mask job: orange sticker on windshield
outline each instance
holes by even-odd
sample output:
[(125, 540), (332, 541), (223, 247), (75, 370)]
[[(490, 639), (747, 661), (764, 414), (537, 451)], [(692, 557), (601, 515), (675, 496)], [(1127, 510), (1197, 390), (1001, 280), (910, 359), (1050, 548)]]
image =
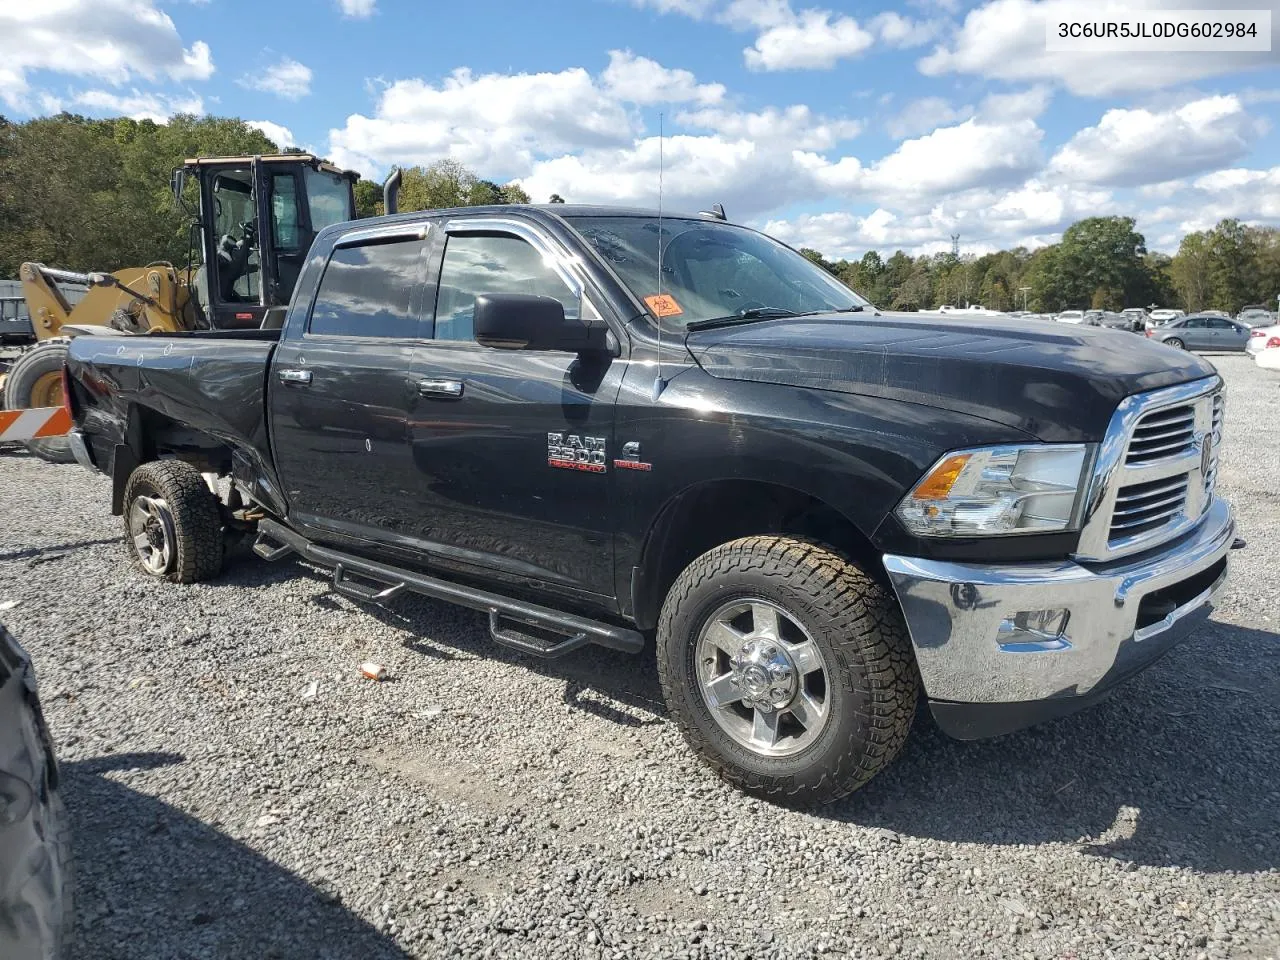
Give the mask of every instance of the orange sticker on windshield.
[(679, 315), (683, 313), (682, 308), (668, 293), (644, 297), (645, 302), (656, 317), (660, 318)]

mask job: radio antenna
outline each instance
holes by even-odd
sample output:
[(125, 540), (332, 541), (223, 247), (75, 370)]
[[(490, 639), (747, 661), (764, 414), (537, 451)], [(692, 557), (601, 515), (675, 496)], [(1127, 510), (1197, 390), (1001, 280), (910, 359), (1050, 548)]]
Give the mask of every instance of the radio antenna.
[(663, 310), (662, 289), (664, 248), (663, 237), (663, 185), (664, 163), (664, 115), (659, 113), (659, 167), (658, 190), (657, 271), (657, 292), (655, 312), (658, 326), (657, 345), (657, 371), (651, 398), (656, 402), (665, 388), (666, 383), (662, 376), (662, 342)]

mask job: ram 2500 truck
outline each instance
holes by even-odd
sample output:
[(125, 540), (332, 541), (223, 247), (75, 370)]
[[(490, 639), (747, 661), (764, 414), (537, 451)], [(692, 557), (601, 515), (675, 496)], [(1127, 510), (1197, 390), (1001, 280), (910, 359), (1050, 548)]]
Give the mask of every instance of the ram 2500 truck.
[(78, 459), (112, 477), (113, 511), (124, 516), (128, 547), (145, 573), (183, 583), (217, 576), (227, 534), (256, 536), (254, 550), (268, 561), (294, 553), (333, 571), (333, 589), (363, 601), (387, 602), (406, 589), (488, 612), (492, 639), (536, 656), (560, 656), (591, 642), (639, 654), (652, 640), (667, 706), (693, 749), (732, 783), (766, 796), (821, 802), (854, 791), (890, 762), (906, 740), (921, 687), (941, 728), (958, 738), (988, 737), (1078, 709), (1156, 659), (1208, 613), (1235, 541), (1230, 507), (1214, 494), (1224, 410), (1221, 379), (1198, 357), (1110, 331), (985, 317), (884, 314), (789, 247), (717, 217), (563, 205), (434, 211), (332, 226), (317, 236), (288, 307), (271, 312), (260, 331), (74, 339), (67, 374)]

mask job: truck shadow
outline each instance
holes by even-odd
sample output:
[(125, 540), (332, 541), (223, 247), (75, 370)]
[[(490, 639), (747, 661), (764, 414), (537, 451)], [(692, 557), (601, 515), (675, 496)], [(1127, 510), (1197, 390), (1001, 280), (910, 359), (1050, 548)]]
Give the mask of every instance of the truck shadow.
[(182, 755), (139, 752), (63, 764), (64, 791), (72, 821), (75, 862), (78, 957), (176, 957), (349, 958), (404, 958), (408, 956), (395, 942), (343, 907), (332, 894), (322, 891), (236, 840), (170, 805), (126, 787), (107, 775), (115, 771), (159, 767), (184, 762)]
[[(810, 815), (952, 843), (1064, 845), (1063, 856), (1087, 855), (1150, 866), (1181, 866), (1204, 871), (1262, 871), (1280, 866), (1280, 834), (1274, 828), (1280, 790), (1272, 771), (1280, 769), (1280, 634), (1212, 621), (1156, 665), (1118, 689), (1115, 696), (1076, 715), (998, 739), (966, 743), (945, 737), (922, 708), (903, 755), (865, 788), (837, 804), (811, 811)], [(389, 606), (357, 605), (331, 594), (319, 594), (314, 603), (350, 606), (394, 629), (407, 649), (438, 659), (482, 659), (515, 664), (563, 684), (563, 703), (626, 727), (662, 724), (667, 717), (651, 648), (636, 657), (593, 646), (560, 660), (541, 660), (494, 644), (482, 614), (418, 596), (400, 597)], [(327, 575), (304, 564), (280, 563), (268, 572), (260, 563), (238, 568), (247, 584), (300, 575), (323, 581)], [(1256, 771), (1253, 777), (1227, 779), (1224, 769)]]
[[(962, 744), (943, 735), (926, 715), (918, 717), (909, 744), (896, 764), (855, 795), (817, 814), (908, 836), (981, 844), (1066, 844), (1063, 856), (1098, 856), (1139, 865), (1187, 867), (1202, 871), (1264, 871), (1280, 865), (1280, 832), (1275, 828), (1280, 789), (1273, 773), (1280, 765), (1280, 634), (1213, 622), (1103, 703), (1072, 717), (993, 740)], [(1228, 778), (1223, 770), (1253, 770), (1254, 776)]]

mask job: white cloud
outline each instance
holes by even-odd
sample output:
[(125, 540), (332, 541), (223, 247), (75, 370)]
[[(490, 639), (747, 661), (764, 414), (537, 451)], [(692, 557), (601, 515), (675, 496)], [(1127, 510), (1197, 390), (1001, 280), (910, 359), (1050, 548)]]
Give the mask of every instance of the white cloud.
[(829, 69), (841, 59), (858, 55), (873, 45), (875, 37), (850, 17), (840, 16), (833, 20), (830, 12), (816, 10), (804, 10), (793, 21), (769, 28), (758, 36), (753, 46), (743, 51), (746, 66), (754, 70), (776, 71), (794, 69)]
[[(946, 193), (980, 187), (1003, 186), (1022, 181), (1037, 170), (1042, 162), (1040, 147), (1043, 132), (1030, 118), (995, 125), (971, 119), (955, 126), (942, 127), (922, 137), (903, 142), (897, 150), (856, 175), (852, 183), (844, 184), (874, 196), (898, 198), (900, 205), (911, 207)], [(837, 166), (819, 174), (820, 179), (840, 190), (844, 178)]]
[(922, 45), (934, 39), (943, 28), (943, 22), (935, 20), (914, 20), (892, 11), (877, 14), (867, 25), (885, 45), (897, 48), (908, 48)]
[(710, 108), (677, 114), (676, 121), (690, 128), (711, 130), (729, 139), (749, 139), (755, 142), (805, 150), (826, 150), (838, 143), (856, 137), (863, 127), (857, 120), (833, 119), (813, 114), (807, 105), (798, 104), (780, 110), (772, 107), (758, 112), (738, 112), (721, 108)]
[[(762, 149), (750, 140), (732, 140), (717, 136), (677, 135), (664, 139), (664, 205), (671, 211), (696, 211), (718, 201), (724, 203), (733, 218), (740, 219), (814, 195), (815, 184), (801, 172), (790, 152)], [(535, 200), (557, 193), (574, 202), (630, 204), (657, 207), (658, 198), (659, 139), (649, 136), (617, 149), (598, 149), (538, 162), (520, 183)]]
[(1027, 118), (1035, 119), (1045, 112), (1052, 98), (1052, 92), (1047, 86), (1037, 85), (1022, 91), (1003, 94), (991, 94), (985, 97), (980, 106), (979, 113), (984, 120), (1010, 120)]
[(901, 139), (930, 132), (938, 127), (966, 119), (973, 115), (972, 107), (953, 108), (949, 102), (943, 98), (934, 96), (923, 98), (909, 102), (893, 117), (886, 122), (886, 130), (893, 139)]
[(92, 112), (128, 116), (136, 120), (148, 119), (163, 124), (172, 116), (179, 113), (200, 115), (204, 113), (203, 99), (190, 91), (186, 95), (174, 96), (134, 90), (124, 95), (102, 90), (89, 90), (75, 94), (72, 99), (73, 103)]
[(246, 121), (246, 125), (259, 131), (269, 138), (281, 149), (297, 146), (293, 133), (289, 128), (271, 121), (259, 120)]
[(172, 19), (156, 7), (152, 0), (37, 0), (31, 3), (8, 0), (0, 5), (0, 100), (15, 110), (26, 111), (41, 101), (41, 95), (30, 90), (28, 76), (31, 71), (46, 70), (118, 85), (140, 77), (146, 79), (205, 80), (215, 71), (209, 46), (200, 40), (185, 48)]
[(376, 0), (337, 0), (337, 5), (343, 16), (352, 19), (365, 19), (371, 17), (376, 10)]
[(1007, 192), (972, 190), (951, 195), (918, 214), (904, 214), (881, 206), (866, 214), (836, 211), (768, 221), (763, 229), (794, 245), (812, 246), (830, 257), (857, 259), (869, 249), (878, 249), (884, 256), (898, 248), (918, 256), (950, 249), (952, 235), (960, 234), (964, 251), (977, 254), (1017, 246), (1033, 248), (1057, 241), (1062, 230), (1076, 220), (1108, 208), (1112, 196), (1106, 191), (1083, 191), (1068, 187), (1048, 185), (1033, 179)]
[(1261, 123), (1248, 115), (1237, 96), (1218, 96), (1196, 100), (1170, 110), (1114, 109), (1106, 112), (1097, 126), (1081, 130), (1051, 159), (1050, 170), (1070, 182), (1130, 186), (1157, 183), (1223, 166), (1245, 155), (1263, 131)]
[(696, 19), (701, 19), (707, 16), (716, 4), (718, 0), (633, 0), (634, 6), (651, 9), (660, 14), (678, 13)]
[[(968, 13), (960, 30), (918, 63), (922, 72), (933, 77), (955, 72), (1011, 81), (1042, 80), (1059, 82), (1074, 93), (1091, 96), (1154, 90), (1266, 64), (1274, 65), (1280, 55), (1280, 41), (1273, 41), (1273, 53), (1127, 53), (1049, 53), (1045, 47), (1046, 16), (1061, 16), (1084, 21), (1106, 10), (1114, 14), (1116, 5), (1110, 0), (989, 0)], [(1125, 0), (1125, 9), (1153, 9), (1206, 6), (1203, 0)], [(1276, 18), (1272, 30), (1280, 29), (1280, 18)]]
[(289, 100), (297, 100), (309, 95), (312, 76), (312, 69), (289, 57), (285, 57), (258, 74), (249, 74), (241, 78), (239, 83), (248, 88), (270, 93)]
[(378, 97), (373, 116), (349, 115), (343, 128), (330, 130), (331, 153), (340, 164), (368, 172), (382, 169), (389, 163), (430, 163), (448, 155), (499, 179), (527, 172), (537, 157), (577, 150), (630, 144), (635, 122), (621, 102), (603, 90), (583, 68), (570, 68), (557, 73), (476, 75), (461, 67), (437, 86), (420, 79), (402, 80), (389, 85)]
[(651, 59), (633, 54), (630, 50), (614, 50), (609, 52), (610, 62), (600, 77), (605, 90), (622, 100), (637, 104), (694, 101), (703, 104), (712, 104), (721, 101), (726, 93), (723, 84), (699, 84), (694, 74), (687, 70), (666, 68)]

